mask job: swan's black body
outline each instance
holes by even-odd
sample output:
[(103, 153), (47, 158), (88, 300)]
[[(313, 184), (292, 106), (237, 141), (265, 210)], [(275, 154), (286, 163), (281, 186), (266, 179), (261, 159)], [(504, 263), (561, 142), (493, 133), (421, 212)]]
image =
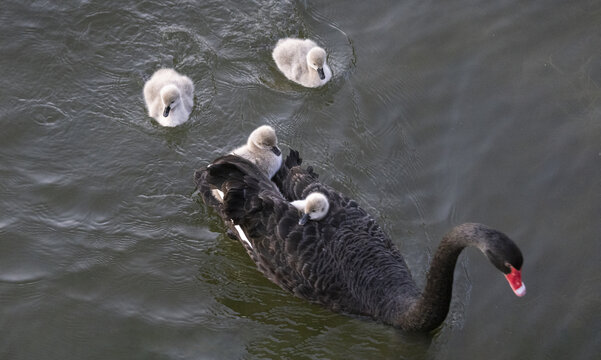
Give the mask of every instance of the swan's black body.
[[(297, 152), (292, 151), (272, 181), (265, 176), (251, 163), (239, 157), (230, 155), (219, 158), (208, 167), (196, 172), (195, 180), (205, 203), (216, 210), (237, 235), (232, 222), (243, 229), (251, 244), (241, 241), (260, 271), (276, 284), (300, 297), (338, 311), (366, 315), (406, 330), (415, 331), (428, 331), (436, 328), (443, 322), (448, 312), (453, 280), (453, 272), (458, 255), (465, 246), (475, 245), (485, 252), (518, 254), (511, 264), (519, 269), (522, 261), (520, 251), (505, 235), (480, 224), (464, 224), (453, 229), (443, 240), (433, 260), (425, 289), (422, 293), (416, 286), (402, 255), (372, 217), (355, 202), (329, 187), (320, 183), (311, 168), (303, 169)], [(300, 214), (288, 201), (304, 198), (313, 191), (320, 191), (329, 198), (330, 210), (324, 219), (299, 225)], [(225, 195), (223, 204), (213, 197), (211, 189), (220, 189)], [(504, 272), (509, 271), (494, 264)]]

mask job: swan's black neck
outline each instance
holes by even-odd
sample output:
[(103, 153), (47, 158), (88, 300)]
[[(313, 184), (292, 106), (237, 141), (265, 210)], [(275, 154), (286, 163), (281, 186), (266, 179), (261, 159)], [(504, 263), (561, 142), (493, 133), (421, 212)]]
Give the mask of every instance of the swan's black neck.
[(454, 270), (458, 257), (463, 249), (468, 246), (475, 246), (483, 250), (487, 247), (480, 233), (481, 224), (464, 224), (454, 228), (443, 238), (432, 260), (425, 287), (422, 293), (414, 298), (410, 306), (397, 318), (391, 321), (396, 326), (404, 330), (422, 332), (434, 330), (442, 323), (448, 314), (452, 293)]

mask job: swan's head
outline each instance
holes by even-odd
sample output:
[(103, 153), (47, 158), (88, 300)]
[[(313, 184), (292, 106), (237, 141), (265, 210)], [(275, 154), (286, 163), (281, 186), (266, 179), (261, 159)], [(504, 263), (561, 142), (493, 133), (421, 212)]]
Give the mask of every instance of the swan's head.
[(526, 295), (526, 288), (521, 279), (521, 270), (523, 263), (522, 253), (518, 247), (508, 236), (501, 232), (487, 227), (482, 226), (479, 230), (485, 233), (486, 242), (481, 249), (493, 265), (504, 274), (512, 289), (516, 295), (520, 297)]
[(313, 192), (306, 197), (305, 200), (301, 200), (293, 201), (292, 204), (294, 206), (299, 210), (303, 212), (303, 215), (299, 221), (299, 225), (304, 225), (309, 220), (318, 221), (324, 218), (327, 214), (329, 210), (329, 203), (328, 199), (324, 194), (317, 192)]
[(309, 67), (315, 70), (318, 74), (321, 80), (325, 80), (325, 74), (323, 68), (326, 61), (327, 56), (325, 50), (319, 47), (313, 47), (307, 54), (307, 63)]
[(178, 105), (180, 97), (180, 92), (178, 88), (174, 85), (170, 84), (165, 86), (160, 90), (160, 94), (161, 98), (164, 108), (163, 117), (167, 117), (172, 109)]
[(277, 145), (277, 137), (275, 131), (272, 127), (267, 125), (263, 125), (254, 130), (250, 135), (248, 141), (248, 145), (253, 148), (261, 150), (267, 150), (273, 152), (276, 156), (280, 156), (281, 152)]

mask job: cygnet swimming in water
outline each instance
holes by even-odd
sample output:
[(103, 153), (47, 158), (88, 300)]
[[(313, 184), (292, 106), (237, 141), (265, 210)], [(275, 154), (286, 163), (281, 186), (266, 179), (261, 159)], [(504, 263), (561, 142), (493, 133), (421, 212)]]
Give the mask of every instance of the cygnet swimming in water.
[(329, 208), (329, 202), (326, 196), (319, 192), (313, 192), (308, 195), (304, 200), (296, 200), (291, 202), (291, 204), (304, 214), (299, 221), (299, 225), (303, 225), (309, 220), (318, 221), (322, 219), (327, 215)]
[(237, 155), (246, 159), (253, 163), (271, 179), (280, 168), (282, 161), (282, 157), (281, 152), (277, 145), (277, 139), (275, 131), (271, 126), (263, 125), (254, 130), (249, 137), (246, 145), (240, 147), (234, 150), (231, 154)]
[(332, 73), (326, 62), (327, 55), (324, 49), (318, 46), (314, 41), (307, 39), (285, 38), (278, 41), (272, 53), (272, 55), (280, 71), (289, 79), (297, 83), (306, 87), (318, 87), (323, 85), (331, 79)]
[(160, 125), (168, 127), (175, 127), (187, 121), (192, 110), (193, 104), (194, 86), (191, 80), (186, 76), (180, 74), (172, 69), (160, 69), (154, 73), (150, 79), (146, 82), (143, 92), (149, 116), (153, 117)]

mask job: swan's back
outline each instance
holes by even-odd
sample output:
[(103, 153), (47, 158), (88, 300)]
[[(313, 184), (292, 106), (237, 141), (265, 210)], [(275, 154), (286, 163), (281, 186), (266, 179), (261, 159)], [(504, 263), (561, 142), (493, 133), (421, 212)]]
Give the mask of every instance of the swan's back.
[[(276, 177), (280, 190), (248, 161), (234, 156), (218, 158), (210, 167), (197, 173), (200, 188), (208, 189), (217, 187), (225, 193), (224, 204), (213, 203), (209, 192), (201, 193), (206, 204), (215, 208), (228, 225), (230, 219), (242, 228), (252, 244), (252, 249), (247, 250), (261, 272), (278, 285), (300, 297), (322, 304), (333, 310), (368, 315), (382, 319), (388, 315), (383, 313), (402, 310), (389, 304), (398, 300), (399, 289), (403, 289), (408, 297), (416, 296), (417, 290), (405, 263), (401, 255), (375, 221), (354, 201), (318, 182), (314, 173), (299, 166), (288, 167), (283, 165)], [(282, 194), (296, 197), (300, 192), (302, 198), (312, 191), (318, 191), (326, 195), (330, 203), (330, 211), (324, 219), (299, 225), (299, 213)]]

